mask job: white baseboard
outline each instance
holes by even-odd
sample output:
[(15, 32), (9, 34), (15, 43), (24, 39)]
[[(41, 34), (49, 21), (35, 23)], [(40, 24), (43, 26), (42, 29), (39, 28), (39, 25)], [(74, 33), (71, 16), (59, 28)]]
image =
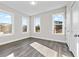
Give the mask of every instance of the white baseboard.
[[(37, 38), (45, 40), (56, 41), (57, 42), (66, 43), (66, 42), (58, 40), (48, 38), (42, 37), (38, 37), (32, 36), (30, 37)], [(24, 39), (25, 38), (29, 38), (29, 36), (27, 37), (19, 38), (12, 40), (5, 42), (0, 43), (0, 45), (2, 45), (13, 42)]]
[(22, 37), (24, 38), (19, 38), (12, 40), (5, 42), (0, 43), (0, 45), (8, 44), (9, 43), (13, 42), (24, 39), (25, 38), (30, 38), (28, 37)]
[(65, 43), (67, 42), (63, 41), (53, 39), (42, 37), (38, 37), (32, 36), (30, 37), (37, 38), (45, 40), (55, 41), (58, 42)]

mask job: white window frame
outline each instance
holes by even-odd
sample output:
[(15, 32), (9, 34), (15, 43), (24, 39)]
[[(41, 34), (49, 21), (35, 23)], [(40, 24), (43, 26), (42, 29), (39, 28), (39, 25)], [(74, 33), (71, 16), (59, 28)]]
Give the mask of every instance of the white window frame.
[(23, 22), (23, 17), (26, 18), (27, 30), (26, 32), (23, 32), (23, 23), (22, 26), (22, 32), (23, 34), (28, 33), (29, 29), (29, 17), (27, 16), (22, 16), (22, 20)]
[[(58, 12), (60, 13), (56, 13), (52, 15), (52, 34), (59, 35), (64, 35), (65, 33), (65, 12)], [(62, 25), (62, 33), (54, 33), (54, 24), (55, 26), (53, 16), (57, 15), (61, 14), (62, 14), (64, 18)]]
[(11, 15), (11, 20), (12, 28), (12, 32), (7, 34), (4, 34), (0, 35), (0, 37), (5, 36), (9, 36), (14, 34), (14, 14), (11, 12), (4, 10), (0, 9), (0, 12), (6, 13), (10, 15)]
[[(34, 33), (40, 33), (41, 31), (41, 20), (40, 16), (34, 16)], [(35, 29), (35, 23), (36, 17), (39, 17), (40, 19), (39, 18), (40, 22), (39, 21), (40, 24), (40, 32), (36, 32)]]

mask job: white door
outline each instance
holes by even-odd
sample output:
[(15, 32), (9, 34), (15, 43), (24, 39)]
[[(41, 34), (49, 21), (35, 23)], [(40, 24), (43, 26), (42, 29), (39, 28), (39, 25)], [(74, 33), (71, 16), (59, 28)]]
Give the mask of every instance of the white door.
[(79, 56), (79, 2), (77, 2), (73, 4), (72, 9), (72, 34), (71, 35), (72, 39), (71, 43), (72, 47), (71, 45), (72, 49), (72, 53), (73, 52), (75, 56)]

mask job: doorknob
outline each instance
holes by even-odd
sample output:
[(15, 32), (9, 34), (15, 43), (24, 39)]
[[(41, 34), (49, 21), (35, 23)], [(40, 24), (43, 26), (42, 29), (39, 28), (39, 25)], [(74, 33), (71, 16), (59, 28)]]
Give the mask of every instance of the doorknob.
[(78, 36), (79, 38), (79, 35)]
[(77, 37), (79, 35), (75, 34), (74, 37)]
[(79, 37), (79, 35), (75, 34), (74, 37)]

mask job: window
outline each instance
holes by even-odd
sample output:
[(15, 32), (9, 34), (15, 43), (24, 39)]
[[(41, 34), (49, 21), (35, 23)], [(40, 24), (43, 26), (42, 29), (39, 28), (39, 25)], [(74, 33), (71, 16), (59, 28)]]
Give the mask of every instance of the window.
[(64, 34), (64, 13), (61, 13), (53, 15), (53, 32), (56, 34)]
[(8, 14), (3, 12), (0, 12), (0, 35), (12, 33), (12, 24), (11, 15)]
[(40, 32), (40, 17), (36, 16), (34, 20), (34, 31), (36, 32)]
[(26, 16), (25, 18), (23, 15), (22, 20), (22, 32), (27, 32), (28, 21), (26, 20), (28, 20)]

